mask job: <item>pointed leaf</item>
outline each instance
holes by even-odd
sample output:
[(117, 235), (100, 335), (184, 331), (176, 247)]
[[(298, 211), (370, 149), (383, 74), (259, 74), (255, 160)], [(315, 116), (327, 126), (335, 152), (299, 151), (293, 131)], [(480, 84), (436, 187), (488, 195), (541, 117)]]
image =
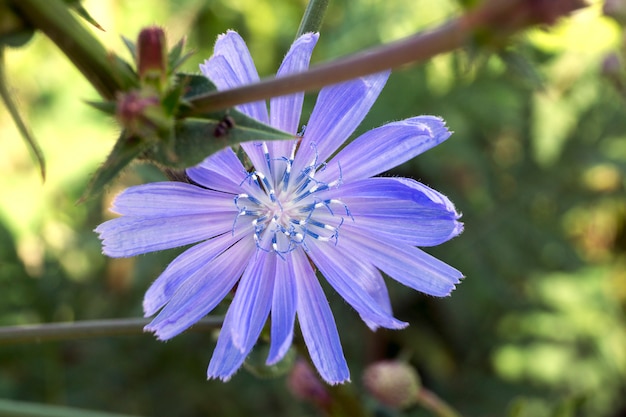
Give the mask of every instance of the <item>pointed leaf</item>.
[(100, 30), (105, 31), (100, 24), (98, 24), (95, 20), (87, 11), (82, 5), (79, 0), (65, 0), (69, 5), (75, 12), (89, 23), (95, 27)]
[(109, 115), (115, 115), (117, 106), (115, 102), (111, 101), (98, 102), (96, 101), (85, 101), (85, 103), (96, 109), (101, 111)]
[(136, 62), (137, 58), (137, 49), (136, 45), (133, 41), (128, 38), (124, 36), (121, 36), (122, 40), (129, 51), (134, 62)]
[(104, 164), (98, 169), (91, 179), (85, 191), (78, 202), (81, 203), (97, 195), (134, 159), (147, 150), (153, 143), (134, 137), (127, 136), (123, 131)]
[(14, 121), (20, 133), (37, 161), (39, 165), (42, 178), (44, 181), (46, 172), (44, 155), (36, 140), (26, 125), (19, 112), (16, 104), (12, 98), (7, 85), (4, 74), (4, 60), (3, 49), (0, 45), (0, 98), (1, 98)]
[[(208, 156), (228, 146), (232, 146), (242, 142), (253, 141), (263, 141), (287, 139), (293, 139), (292, 135), (263, 124), (235, 110), (230, 110), (229, 112), (213, 113), (214, 118), (206, 119), (185, 119), (177, 121), (174, 130), (175, 137), (173, 151), (176, 158), (172, 158), (171, 150), (163, 146), (156, 147), (148, 152), (147, 159), (176, 168), (185, 168), (198, 164)], [(233, 122), (233, 127), (224, 126), (227, 116)]]

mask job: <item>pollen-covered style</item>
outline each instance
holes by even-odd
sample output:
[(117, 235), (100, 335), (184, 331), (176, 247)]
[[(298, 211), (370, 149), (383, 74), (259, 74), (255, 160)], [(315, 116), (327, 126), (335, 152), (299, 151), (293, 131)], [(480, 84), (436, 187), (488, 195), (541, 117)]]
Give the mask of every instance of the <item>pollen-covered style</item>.
[[(112, 210), (122, 216), (104, 223), (96, 229), (103, 241), (103, 253), (113, 257), (123, 257), (196, 243), (176, 258), (148, 290), (143, 304), (146, 317), (159, 313), (146, 328), (162, 340), (173, 338), (213, 310), (236, 285), (236, 292), (226, 316), (208, 371), (208, 378), (229, 379), (243, 363), (270, 317), (270, 351), (267, 364), (281, 360), (291, 345), (296, 317), (311, 358), (323, 379), (332, 384), (350, 380), (333, 315), (317, 278), (316, 271), (355, 309), (369, 327), (399, 329), (408, 325), (394, 318), (382, 272), (410, 288), (435, 296), (448, 296), (463, 274), (416, 247), (439, 245), (463, 231), (454, 207), (445, 196), (409, 178), (371, 178), (412, 158), (451, 136), (440, 117), (420, 116), (388, 124), (365, 133), (337, 153), (368, 112), (390, 75), (386, 72), (322, 88), (305, 130), (300, 124), (303, 93), (270, 99), (269, 114), (265, 101), (237, 106), (247, 115), (293, 134), (295, 140), (241, 144), (253, 167), (247, 170), (230, 147), (213, 155), (186, 172), (194, 184), (166, 182), (131, 187), (116, 197)], [(247, 46), (237, 33), (230, 31), (218, 37), (213, 56), (201, 66), (202, 72), (222, 90), (259, 80)], [(318, 34), (306, 34), (295, 41), (277, 73), (278, 77), (307, 69)]]

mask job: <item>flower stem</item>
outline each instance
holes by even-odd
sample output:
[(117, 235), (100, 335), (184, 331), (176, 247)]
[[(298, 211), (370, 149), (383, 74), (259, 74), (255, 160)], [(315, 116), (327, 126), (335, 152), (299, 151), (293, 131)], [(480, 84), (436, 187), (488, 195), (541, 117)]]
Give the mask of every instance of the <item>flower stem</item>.
[(308, 71), (278, 78), (262, 80), (261, 82), (233, 89), (214, 92), (189, 99), (194, 108), (185, 116), (196, 115), (254, 101), (315, 89), (408, 64), (424, 61), (438, 54), (451, 51), (466, 45), (475, 40), (476, 34), (481, 30), (499, 41), (522, 29), (538, 23), (536, 5), (542, 6), (556, 4), (560, 6), (558, 10), (559, 17), (579, 7), (579, 0), (556, 0), (541, 2), (526, 0), (487, 0), (481, 6), (456, 19), (452, 20), (433, 30), (415, 34), (409, 37), (326, 63), (315, 66)]
[[(54, 323), (20, 326), (0, 327), (0, 344), (35, 343), (47, 341), (54, 341), (126, 335), (138, 335), (143, 333), (143, 327), (149, 323), (151, 319), (137, 318), (130, 319), (119, 319), (99, 320), (59, 323)], [(190, 331), (205, 331), (217, 328), (222, 325), (223, 317), (208, 317), (200, 321), (192, 327)]]
[(450, 406), (433, 392), (422, 387), (419, 392), (417, 396), (417, 400), (420, 405), (429, 410), (433, 412), (436, 416), (441, 417), (461, 417), (461, 415)]
[(40, 30), (53, 41), (82, 73), (100, 94), (104, 98), (110, 100), (114, 98), (117, 91), (129, 89), (137, 84), (137, 78), (133, 71), (127, 63), (115, 55), (106, 51), (102, 45), (89, 31), (84, 28), (70, 12), (62, 0), (9, 0), (12, 6), (34, 27)]
[(329, 0), (309, 0), (308, 4), (296, 34), (296, 39), (305, 33), (314, 32), (319, 32), (323, 19), (324, 15), (329, 3)]

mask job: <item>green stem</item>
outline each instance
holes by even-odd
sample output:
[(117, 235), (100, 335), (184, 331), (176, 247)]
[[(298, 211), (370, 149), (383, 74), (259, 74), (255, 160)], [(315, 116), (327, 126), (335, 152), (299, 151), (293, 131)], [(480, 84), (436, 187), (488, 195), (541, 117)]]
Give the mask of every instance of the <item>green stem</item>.
[[(475, 40), (475, 34), (481, 29), (491, 29), (493, 38), (500, 40), (512, 34), (516, 31), (534, 24), (532, 7), (534, 3), (527, 0), (488, 0), (480, 7), (433, 30), (415, 35), (327, 63), (314, 66), (308, 71), (278, 78), (267, 79), (260, 82), (233, 89), (214, 92), (194, 97), (189, 100), (194, 108), (184, 116), (196, 115), (226, 108), (236, 105), (299, 92), (318, 89), (322, 87), (409, 64), (424, 61), (441, 53), (448, 52), (467, 45)], [(563, 6), (562, 15), (574, 9), (576, 5), (572, 4), (570, 10)]]
[(88, 410), (63, 406), (30, 403), (28, 402), (0, 399), (0, 417), (89, 417), (134, 417), (129, 415)]
[[(54, 323), (20, 326), (0, 327), (0, 344), (35, 343), (47, 341), (58, 341), (76, 339), (128, 335), (139, 335), (143, 333), (143, 327), (149, 323), (151, 319), (136, 318), (132, 319), (117, 319), (84, 321), (61, 323)], [(202, 332), (220, 327), (223, 321), (223, 317), (207, 317), (196, 324), (189, 330)]]
[(137, 85), (137, 78), (130, 66), (114, 54), (107, 52), (100, 42), (88, 31), (84, 28), (70, 12), (62, 0), (9, 0), (13, 7), (31, 24), (49, 37), (74, 64), (101, 95), (105, 99), (110, 100), (114, 98), (117, 91), (129, 89)]
[(424, 388), (421, 388), (417, 396), (417, 400), (419, 404), (433, 412), (436, 416), (441, 417), (461, 417), (461, 415), (449, 405), (434, 393)]
[(309, 0), (308, 4), (296, 34), (296, 39), (305, 33), (314, 32), (319, 32), (327, 8), (330, 0)]

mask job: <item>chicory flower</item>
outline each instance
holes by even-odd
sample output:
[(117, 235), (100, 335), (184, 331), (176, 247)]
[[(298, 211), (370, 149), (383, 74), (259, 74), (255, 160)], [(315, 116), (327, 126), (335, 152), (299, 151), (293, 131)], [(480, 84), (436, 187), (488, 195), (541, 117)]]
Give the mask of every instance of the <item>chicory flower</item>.
[[(381, 126), (366, 133), (338, 151), (368, 113), (390, 75), (385, 72), (322, 88), (304, 132), (299, 135), (303, 93), (273, 98), (268, 109), (264, 101), (237, 106), (241, 112), (294, 135), (294, 140), (241, 144), (253, 167), (247, 170), (231, 148), (223, 149), (186, 172), (192, 183), (162, 182), (131, 187), (117, 196), (111, 209), (122, 216), (105, 222), (96, 229), (103, 241), (103, 253), (113, 257), (126, 257), (196, 243), (177, 257), (147, 291), (144, 301), (145, 316), (158, 315), (145, 327), (163, 341), (178, 335), (214, 309), (236, 285), (236, 292), (226, 315), (208, 371), (208, 377), (228, 380), (240, 367), (255, 344), (270, 315), (270, 348), (267, 364), (277, 363), (291, 347), (296, 316), (310, 356), (322, 378), (333, 385), (350, 379), (333, 315), (316, 274), (319, 270), (331, 287), (352, 306), (371, 329), (381, 327), (399, 330), (408, 324), (393, 317), (389, 296), (381, 272), (411, 288), (435, 296), (448, 296), (463, 274), (416, 247), (439, 245), (463, 231), (456, 209), (444, 195), (409, 178), (372, 177), (409, 160), (451, 136), (441, 118), (423, 115)], [(213, 56), (199, 68), (222, 90), (258, 81), (258, 75), (246, 45), (238, 33), (231, 31), (218, 37)], [(308, 33), (295, 40), (276, 76), (305, 71), (319, 35)]]

